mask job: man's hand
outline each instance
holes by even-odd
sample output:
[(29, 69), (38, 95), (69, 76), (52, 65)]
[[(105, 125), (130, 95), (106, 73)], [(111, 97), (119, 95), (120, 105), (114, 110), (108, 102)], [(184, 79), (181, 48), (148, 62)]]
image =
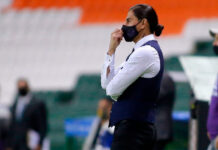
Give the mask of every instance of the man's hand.
[(215, 139), (215, 148), (218, 149), (218, 135)]
[(211, 139), (209, 132), (207, 132), (207, 135), (209, 139), (210, 141)]
[(41, 150), (41, 146), (39, 145), (33, 150)]
[(120, 43), (122, 39), (123, 35), (123, 33), (121, 29), (116, 29), (115, 31), (111, 33), (110, 45), (109, 46), (108, 54), (111, 55), (115, 53), (116, 49)]

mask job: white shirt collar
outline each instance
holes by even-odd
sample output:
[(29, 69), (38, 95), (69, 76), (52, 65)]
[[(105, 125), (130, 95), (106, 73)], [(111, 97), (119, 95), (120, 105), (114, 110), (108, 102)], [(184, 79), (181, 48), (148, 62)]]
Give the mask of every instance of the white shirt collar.
[(156, 40), (153, 34), (149, 34), (151, 35), (148, 35), (144, 37), (137, 42), (134, 47), (134, 49), (136, 49), (140, 47), (147, 42), (151, 40)]
[(25, 96), (19, 96), (18, 100), (19, 98), (18, 102), (22, 101), (22, 102), (26, 104), (29, 103), (32, 97), (33, 96), (29, 93)]

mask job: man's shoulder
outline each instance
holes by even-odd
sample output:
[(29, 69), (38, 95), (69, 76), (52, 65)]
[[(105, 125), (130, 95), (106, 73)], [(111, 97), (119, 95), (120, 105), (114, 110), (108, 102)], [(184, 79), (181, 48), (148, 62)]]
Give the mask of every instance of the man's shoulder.
[(153, 54), (151, 53), (156, 52), (155, 48), (149, 45), (146, 45), (139, 47), (134, 51), (136, 52), (146, 54)]
[(218, 75), (217, 78), (213, 88), (213, 91), (212, 96), (217, 97), (218, 97)]
[(150, 59), (154, 59), (156, 54), (157, 55), (158, 55), (157, 51), (153, 47), (149, 45), (145, 45), (145, 46), (140, 47), (135, 50), (133, 54), (133, 57), (137, 57), (149, 59), (150, 57)]
[(32, 96), (31, 101), (33, 104), (38, 105), (45, 105), (45, 102), (41, 99), (37, 98), (36, 96)]

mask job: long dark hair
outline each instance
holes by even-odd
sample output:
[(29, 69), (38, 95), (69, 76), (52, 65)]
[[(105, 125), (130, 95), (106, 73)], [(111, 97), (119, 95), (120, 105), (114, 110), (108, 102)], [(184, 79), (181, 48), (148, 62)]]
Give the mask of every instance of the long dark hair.
[(134, 6), (129, 9), (130, 10), (132, 10), (135, 16), (140, 20), (144, 18), (146, 18), (148, 21), (150, 27), (150, 31), (151, 33), (155, 33), (156, 36), (160, 36), (164, 27), (163, 25), (158, 24), (158, 19), (157, 15), (155, 11), (151, 6), (144, 4), (138, 4)]

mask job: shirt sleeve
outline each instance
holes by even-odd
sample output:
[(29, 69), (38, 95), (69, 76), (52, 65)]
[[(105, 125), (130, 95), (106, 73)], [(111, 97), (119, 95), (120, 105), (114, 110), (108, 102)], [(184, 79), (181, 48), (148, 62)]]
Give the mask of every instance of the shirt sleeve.
[[(107, 54), (106, 53), (104, 64), (102, 68), (101, 75), (101, 85), (103, 89), (106, 89), (107, 86), (110, 81), (111, 81), (115, 74), (114, 63), (115, 62), (114, 57), (115, 57), (114, 54), (111, 56)], [(107, 74), (107, 70), (109, 66), (110, 71), (108, 75)]]
[(145, 73), (149, 71), (149, 69), (148, 68), (154, 64), (155, 60), (153, 53), (153, 48), (149, 46), (144, 46), (146, 47), (141, 47), (135, 50), (135, 52), (129, 57), (128, 61), (125, 62), (122, 67), (116, 75), (111, 80), (106, 87), (106, 91), (107, 95), (111, 96), (114, 100), (117, 100), (120, 95), (136, 80)]
[(214, 85), (212, 96), (213, 97), (217, 97), (218, 99), (218, 74), (216, 80), (216, 81)]
[(216, 136), (216, 131), (218, 124), (217, 116), (218, 112), (218, 77), (217, 75), (217, 79), (214, 86), (213, 91), (211, 98), (210, 104), (209, 107), (208, 115), (207, 124), (207, 129), (210, 135), (211, 139), (214, 139)]

